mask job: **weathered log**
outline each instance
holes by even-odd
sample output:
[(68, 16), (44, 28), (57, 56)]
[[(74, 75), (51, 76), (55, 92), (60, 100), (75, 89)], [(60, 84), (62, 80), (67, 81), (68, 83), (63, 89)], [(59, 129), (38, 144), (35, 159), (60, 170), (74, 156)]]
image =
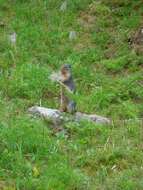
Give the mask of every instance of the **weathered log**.
[(31, 114), (40, 116), (53, 122), (54, 124), (63, 122), (72, 121), (80, 122), (81, 120), (85, 120), (96, 123), (101, 124), (110, 124), (111, 122), (108, 118), (104, 117), (94, 114), (87, 114), (79, 112), (76, 112), (76, 113), (72, 115), (67, 113), (66, 114), (56, 109), (53, 109), (36, 106), (34, 106), (30, 108), (29, 107), (28, 112)]

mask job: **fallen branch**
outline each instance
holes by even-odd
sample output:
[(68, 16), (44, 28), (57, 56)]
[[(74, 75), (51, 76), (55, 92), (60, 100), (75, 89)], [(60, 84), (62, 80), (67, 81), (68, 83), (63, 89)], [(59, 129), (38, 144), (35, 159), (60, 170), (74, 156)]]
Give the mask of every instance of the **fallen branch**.
[(53, 109), (36, 106), (34, 106), (30, 108), (29, 107), (28, 111), (30, 114), (37, 115), (44, 118), (45, 119), (47, 119), (53, 122), (54, 124), (63, 122), (72, 121), (80, 122), (81, 120), (85, 120), (96, 123), (101, 124), (109, 124), (111, 123), (109, 119), (105, 117), (100, 116), (95, 114), (87, 114), (79, 112), (77, 112), (73, 115), (66, 113), (66, 114), (56, 109)]

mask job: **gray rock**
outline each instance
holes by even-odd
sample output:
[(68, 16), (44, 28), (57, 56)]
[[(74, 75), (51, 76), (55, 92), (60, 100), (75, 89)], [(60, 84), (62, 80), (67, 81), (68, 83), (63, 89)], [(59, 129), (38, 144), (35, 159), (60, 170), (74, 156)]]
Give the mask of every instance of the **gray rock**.
[(69, 34), (69, 39), (71, 40), (75, 40), (77, 37), (76, 31), (70, 31)]
[(60, 9), (60, 11), (64, 11), (62, 12), (66, 11), (67, 7), (67, 1), (65, 1), (61, 4)]
[(15, 31), (14, 33), (13, 33), (9, 35), (9, 39), (12, 44), (15, 44), (16, 43), (16, 39), (17, 35)]

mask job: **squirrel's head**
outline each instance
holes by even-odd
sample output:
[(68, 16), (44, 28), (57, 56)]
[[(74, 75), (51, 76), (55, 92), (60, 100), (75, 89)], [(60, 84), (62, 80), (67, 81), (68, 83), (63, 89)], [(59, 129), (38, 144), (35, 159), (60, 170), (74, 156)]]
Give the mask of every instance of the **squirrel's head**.
[(72, 92), (76, 91), (75, 90), (75, 87), (72, 76), (71, 65), (67, 64), (63, 65), (61, 68), (61, 72), (63, 79), (63, 81), (62, 81), (65, 86)]
[(61, 66), (61, 72), (64, 72), (71, 73), (71, 65), (67, 64), (65, 64)]
[(67, 64), (63, 65), (61, 67), (61, 73), (65, 79), (66, 80), (68, 80), (71, 76), (72, 75), (71, 70), (71, 65)]

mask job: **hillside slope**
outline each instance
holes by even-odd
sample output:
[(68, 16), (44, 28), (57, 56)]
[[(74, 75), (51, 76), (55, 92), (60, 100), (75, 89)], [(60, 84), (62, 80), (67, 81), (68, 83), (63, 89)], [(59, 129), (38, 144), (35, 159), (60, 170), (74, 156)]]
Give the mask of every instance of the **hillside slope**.
[[(142, 27), (143, 11), (142, 0), (100, 0), (96, 1), (90, 0), (67, 0), (67, 5), (65, 10), (60, 10), (63, 0), (34, 0), (17, 0), (11, 1), (0, 0), (0, 145), (0, 189), (35, 190), (73, 190), (77, 189), (88, 190), (106, 190), (110, 189), (119, 190), (143, 190), (143, 164), (142, 160), (143, 154), (143, 148), (142, 121), (138, 122), (137, 118), (143, 118), (143, 42)], [(79, 111), (104, 115), (115, 120), (133, 119), (129, 122), (115, 122), (114, 126), (105, 127), (83, 122), (80, 124), (72, 123), (68, 123), (64, 126), (69, 132), (70, 136), (68, 137), (62, 133), (54, 135), (48, 127), (49, 123), (37, 118), (31, 118), (27, 113), (28, 107), (41, 104), (46, 107), (58, 108), (59, 104), (59, 86), (51, 82), (48, 77), (53, 70), (57, 70), (64, 63), (68, 63), (72, 65), (74, 76), (76, 81), (77, 91), (76, 100)], [(75, 31), (77, 37), (71, 41), (69, 38), (70, 31)], [(16, 44), (10, 42), (10, 35), (16, 33)]]

